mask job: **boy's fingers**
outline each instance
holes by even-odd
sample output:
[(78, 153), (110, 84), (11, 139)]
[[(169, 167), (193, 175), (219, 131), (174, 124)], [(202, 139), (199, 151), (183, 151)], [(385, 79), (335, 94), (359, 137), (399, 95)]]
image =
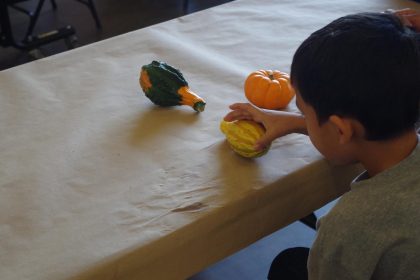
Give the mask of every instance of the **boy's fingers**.
[(230, 112), (224, 117), (225, 122), (226, 121), (232, 121), (244, 119), (252, 119), (252, 117), (250, 113), (246, 111), (242, 110), (235, 110)]
[(251, 112), (254, 112), (258, 110), (252, 105), (248, 103), (236, 103), (231, 105), (228, 107), (232, 110), (243, 110)]
[(254, 117), (258, 116), (258, 111), (255, 107), (248, 103), (236, 103), (229, 106), (229, 107), (232, 111), (227, 114), (224, 118), (225, 121), (231, 121), (243, 119), (254, 120), (256, 121)]
[(264, 149), (270, 145), (272, 141), (276, 138), (275, 136), (268, 133), (265, 134), (265, 135), (260, 138), (257, 142), (255, 146), (255, 149), (259, 151)]
[(242, 109), (245, 107), (246, 107), (247, 103), (235, 103), (229, 106), (229, 108), (233, 110)]

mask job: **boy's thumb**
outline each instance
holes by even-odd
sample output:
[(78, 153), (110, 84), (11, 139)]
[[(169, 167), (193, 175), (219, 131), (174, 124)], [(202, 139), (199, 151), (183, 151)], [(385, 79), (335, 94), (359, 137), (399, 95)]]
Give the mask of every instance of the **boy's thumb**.
[(262, 150), (269, 146), (271, 143), (275, 138), (275, 137), (271, 135), (266, 133), (256, 142), (255, 149), (259, 151), (260, 150)]

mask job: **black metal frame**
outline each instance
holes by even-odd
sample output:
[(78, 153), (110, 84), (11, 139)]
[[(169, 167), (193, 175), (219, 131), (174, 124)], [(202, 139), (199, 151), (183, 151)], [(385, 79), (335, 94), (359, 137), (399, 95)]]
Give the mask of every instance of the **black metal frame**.
[[(34, 12), (27, 10), (16, 5), (16, 4), (27, 0), (0, 0), (0, 26), (1, 28), (0, 45), (4, 47), (8, 47), (10, 46), (22, 50), (30, 51), (36, 49), (41, 46), (58, 40), (64, 39), (68, 48), (74, 48), (73, 43), (70, 38), (75, 36), (75, 31), (73, 27), (69, 25), (64, 27), (34, 36), (33, 32), (41, 10), (44, 4), (45, 0), (39, 0)], [(28, 15), (30, 20), (28, 28), (22, 41), (15, 40), (11, 24), (9, 12), (9, 7), (13, 8)]]
[(24, 1), (7, 1), (9, 2), (9, 6), (20, 12), (24, 13), (29, 16), (30, 20), (29, 26), (27, 31), (25, 37), (26, 38), (32, 34), (36, 23), (38, 19), (41, 10), (45, 1), (46, 0), (40, 0), (34, 12), (30, 11), (27, 10), (17, 5), (17, 3), (22, 2)]
[[(87, 6), (89, 9), (93, 17), (97, 28), (100, 29), (102, 28), (102, 25), (96, 10), (95, 4), (94, 4), (93, 0), (75, 0)], [(57, 9), (57, 5), (55, 1), (56, 0), (50, 0), (54, 10), (56, 10)]]
[(189, 1), (190, 0), (183, 0), (183, 10), (184, 14), (187, 14), (188, 13)]

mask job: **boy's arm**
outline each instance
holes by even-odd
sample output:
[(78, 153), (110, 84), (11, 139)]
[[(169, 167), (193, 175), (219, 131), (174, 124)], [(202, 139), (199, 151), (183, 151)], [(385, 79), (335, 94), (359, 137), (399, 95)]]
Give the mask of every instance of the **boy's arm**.
[(232, 111), (227, 114), (224, 118), (225, 121), (231, 121), (244, 119), (251, 120), (261, 123), (266, 129), (265, 135), (257, 142), (257, 149), (262, 149), (270, 144), (276, 138), (292, 133), (298, 133), (307, 134), (307, 130), (304, 115), (280, 111), (262, 110), (248, 103), (235, 103), (229, 107)]

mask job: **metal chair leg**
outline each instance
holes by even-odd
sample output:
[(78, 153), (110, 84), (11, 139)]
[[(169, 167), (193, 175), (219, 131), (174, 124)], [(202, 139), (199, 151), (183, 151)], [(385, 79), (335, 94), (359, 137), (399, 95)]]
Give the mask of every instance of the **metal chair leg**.
[[(0, 45), (4, 47), (12, 46), (18, 49), (28, 51), (33, 58), (40, 58), (44, 56), (39, 49), (39, 47), (65, 38), (70, 43), (74, 43), (75, 31), (73, 27), (69, 25), (68, 26), (56, 29), (50, 31), (35, 35), (32, 34), (41, 10), (45, 0), (39, 0), (35, 12), (30, 11), (16, 5), (8, 4), (4, 1), (0, 1), (0, 23), (1, 28)], [(24, 38), (20, 41), (15, 40), (13, 33), (8, 10), (8, 6), (15, 8), (15, 9), (28, 15), (30, 19), (30, 23)], [(69, 44), (68, 47), (74, 47), (74, 44)]]
[(51, 4), (53, 8), (53, 10), (56, 10), (57, 9), (57, 5), (55, 1), (56, 0), (50, 0)]
[(33, 15), (30, 15), (30, 24), (25, 36), (25, 38), (26, 38), (32, 35), (35, 25), (37, 21), (42, 8), (45, 0), (40, 0)]
[(39, 16), (42, 8), (44, 4), (45, 0), (39, 0), (34, 12), (32, 11), (26, 10), (26, 9), (14, 4), (12, 4), (9, 6), (16, 10), (25, 14), (29, 17), (29, 25), (25, 35), (25, 38), (27, 38), (32, 35), (34, 29)]
[(183, 12), (184, 14), (188, 14), (189, 0), (183, 0)]
[(96, 27), (99, 29), (103, 28), (101, 23), (94, 4), (93, 0), (76, 0), (79, 2), (88, 6), (95, 21)]

